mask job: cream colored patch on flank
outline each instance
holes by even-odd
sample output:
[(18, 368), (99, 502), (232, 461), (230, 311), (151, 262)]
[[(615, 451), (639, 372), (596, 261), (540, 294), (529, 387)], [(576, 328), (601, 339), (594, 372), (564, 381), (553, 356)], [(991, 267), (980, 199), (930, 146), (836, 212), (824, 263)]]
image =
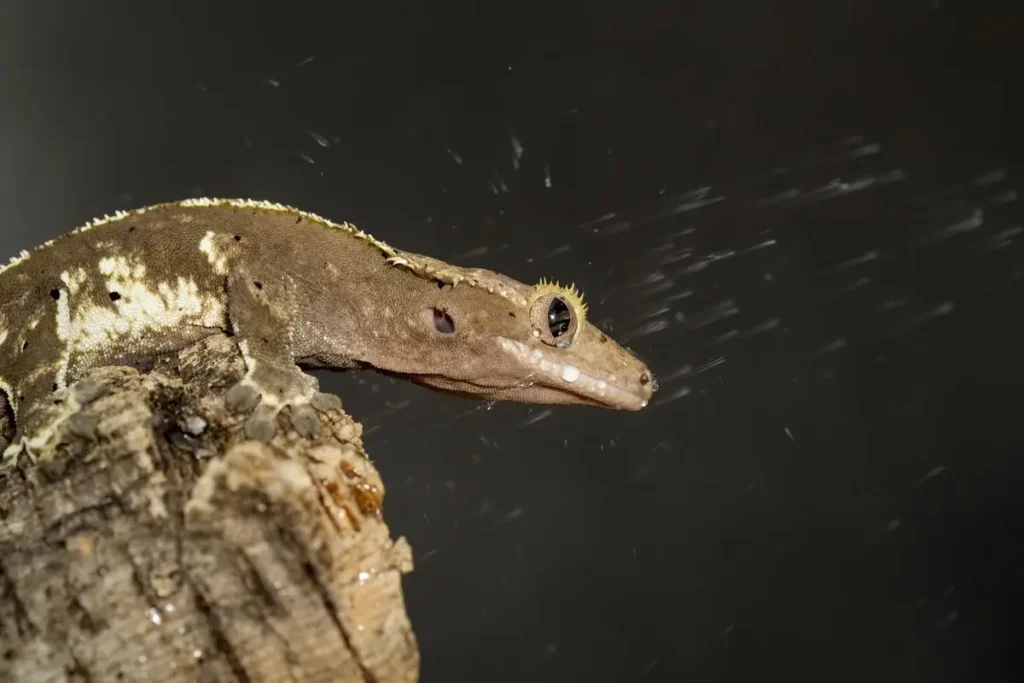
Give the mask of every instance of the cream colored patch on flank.
[(140, 280), (145, 276), (146, 268), (144, 264), (140, 262), (132, 263), (127, 256), (113, 256), (100, 259), (99, 264), (99, 270), (102, 275), (121, 280)]
[(212, 231), (207, 231), (203, 238), (200, 240), (199, 249), (207, 258), (210, 264), (218, 275), (226, 275), (228, 271), (226, 255), (216, 246), (215, 241), (216, 234)]
[(108, 280), (108, 291), (117, 291), (122, 297), (110, 306), (87, 305), (75, 311), (70, 338), (79, 351), (88, 351), (100, 349), (121, 338), (138, 336), (147, 331), (173, 328), (190, 321), (210, 327), (222, 326), (223, 322), (223, 308), (219, 298), (200, 293), (195, 280), (179, 277), (176, 282), (159, 282), (155, 288), (142, 281)]
[[(107, 294), (117, 293), (117, 297), (111, 300), (97, 292), (82, 292), (85, 271), (61, 274), (66, 289), (57, 300), (56, 322), (58, 338), (65, 343), (58, 367), (58, 387), (65, 387), (68, 362), (74, 353), (90, 353), (155, 331), (172, 330), (186, 324), (207, 327), (223, 327), (225, 318), (224, 305), (218, 296), (204, 293), (193, 279), (180, 276), (175, 280), (153, 281), (145, 279), (146, 267), (138, 260), (123, 256), (101, 258), (99, 272), (106, 277), (104, 284)], [(74, 298), (78, 293), (84, 294), (80, 302)]]
[(79, 267), (72, 271), (63, 271), (60, 278), (67, 288), (67, 292), (71, 295), (76, 295), (79, 291), (81, 286), (87, 278), (87, 274), (84, 268)]

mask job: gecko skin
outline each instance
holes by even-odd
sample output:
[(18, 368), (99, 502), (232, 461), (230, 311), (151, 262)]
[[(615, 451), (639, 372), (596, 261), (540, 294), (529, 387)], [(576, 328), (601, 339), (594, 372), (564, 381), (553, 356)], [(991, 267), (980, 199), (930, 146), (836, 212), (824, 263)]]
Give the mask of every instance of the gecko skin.
[(144, 367), (160, 354), (177, 351), (209, 335), (227, 331), (237, 343), (247, 368), (244, 379), (224, 395), (230, 409), (249, 413), (245, 427), (248, 437), (265, 440), (273, 436), (278, 410), (289, 405), (293, 427), (308, 437), (316, 428), (317, 384), (298, 366), (343, 369), (368, 367), (437, 389), (487, 400), (594, 405), (634, 411), (646, 406), (656, 384), (645, 364), (586, 320), (586, 308), (575, 290), (545, 282), (533, 287), (489, 270), (459, 267), (393, 248), (346, 223), (338, 224), (288, 206), (252, 200), (192, 199), (147, 207), (96, 220), (29, 253), (25, 252), (0, 269), (0, 445), (8, 456), (37, 449), (52, 436), (53, 424), (25, 424), (17, 409), (33, 405), (100, 365), (124, 364)]

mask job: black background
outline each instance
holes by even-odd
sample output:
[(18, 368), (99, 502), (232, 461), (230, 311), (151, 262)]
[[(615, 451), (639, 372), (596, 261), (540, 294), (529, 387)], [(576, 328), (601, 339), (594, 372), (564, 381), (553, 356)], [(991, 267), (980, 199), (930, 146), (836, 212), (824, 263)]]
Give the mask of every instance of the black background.
[(465, 265), (483, 265), (531, 282), (544, 275), (583, 286), (594, 318), (646, 359), (662, 382), (652, 407), (638, 414), (475, 403), (371, 375), (320, 377), (367, 427), (367, 444), (387, 482), (386, 519), (415, 548), (416, 570), (404, 580), (408, 605), (423, 654), (424, 681), (1021, 680), (1024, 466), (1022, 458), (1022, 260), (1016, 59), (1022, 10), (934, 0), (884, 2), (526, 3), (207, 3), (4, 2), (0, 8), (0, 243), (10, 255), (105, 212), (196, 195), (267, 198), (359, 224), (394, 245)]

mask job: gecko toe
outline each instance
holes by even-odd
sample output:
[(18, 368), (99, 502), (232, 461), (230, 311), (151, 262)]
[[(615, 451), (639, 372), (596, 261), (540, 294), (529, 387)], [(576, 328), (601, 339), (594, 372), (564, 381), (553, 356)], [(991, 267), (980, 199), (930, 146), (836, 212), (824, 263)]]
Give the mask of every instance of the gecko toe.
[(253, 411), (259, 403), (262, 395), (256, 389), (249, 385), (240, 382), (230, 388), (224, 397), (226, 407), (232, 412), (239, 413), (244, 413)]
[(246, 420), (244, 427), (246, 437), (255, 441), (267, 442), (271, 440), (276, 432), (277, 428), (276, 419), (277, 411), (274, 407), (264, 404), (260, 404), (256, 408)]
[(317, 391), (310, 400), (310, 405), (317, 410), (322, 412), (339, 411), (342, 409), (342, 402), (339, 396), (329, 393)]
[(313, 437), (316, 433), (319, 423), (319, 419), (315, 408), (308, 404), (299, 404), (291, 406), (291, 423), (297, 433), (301, 436), (307, 438)]
[(68, 431), (76, 436), (89, 440), (94, 440), (97, 435), (97, 431), (99, 420), (97, 415), (78, 412), (68, 418)]
[(104, 395), (108, 392), (108, 387), (101, 383), (89, 378), (80, 381), (74, 386), (73, 393), (76, 400), (82, 405), (88, 405)]
[(227, 409), (236, 413), (249, 413), (244, 425), (244, 431), (247, 438), (265, 442), (273, 439), (277, 431), (277, 417), (280, 410), (287, 406), (290, 414), (290, 425), (297, 435), (304, 438), (310, 438), (316, 435), (319, 424), (318, 411), (326, 411), (335, 406), (340, 407), (340, 398), (318, 392), (316, 379), (301, 372), (298, 367), (265, 362), (253, 362), (258, 371), (251, 374), (227, 391), (224, 398)]

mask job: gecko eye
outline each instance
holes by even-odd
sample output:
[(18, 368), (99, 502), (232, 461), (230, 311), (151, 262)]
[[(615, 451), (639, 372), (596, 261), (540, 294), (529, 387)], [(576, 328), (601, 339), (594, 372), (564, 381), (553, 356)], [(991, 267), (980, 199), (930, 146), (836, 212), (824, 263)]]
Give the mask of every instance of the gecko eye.
[(535, 335), (546, 344), (560, 348), (566, 348), (571, 345), (575, 338), (579, 322), (579, 317), (573, 306), (562, 297), (556, 294), (550, 294), (539, 298), (534, 303), (530, 312), (531, 324)]
[(549, 305), (548, 312), (548, 328), (553, 337), (558, 338), (565, 334), (569, 329), (572, 322), (572, 316), (569, 308), (564, 301), (557, 297), (553, 297)]

